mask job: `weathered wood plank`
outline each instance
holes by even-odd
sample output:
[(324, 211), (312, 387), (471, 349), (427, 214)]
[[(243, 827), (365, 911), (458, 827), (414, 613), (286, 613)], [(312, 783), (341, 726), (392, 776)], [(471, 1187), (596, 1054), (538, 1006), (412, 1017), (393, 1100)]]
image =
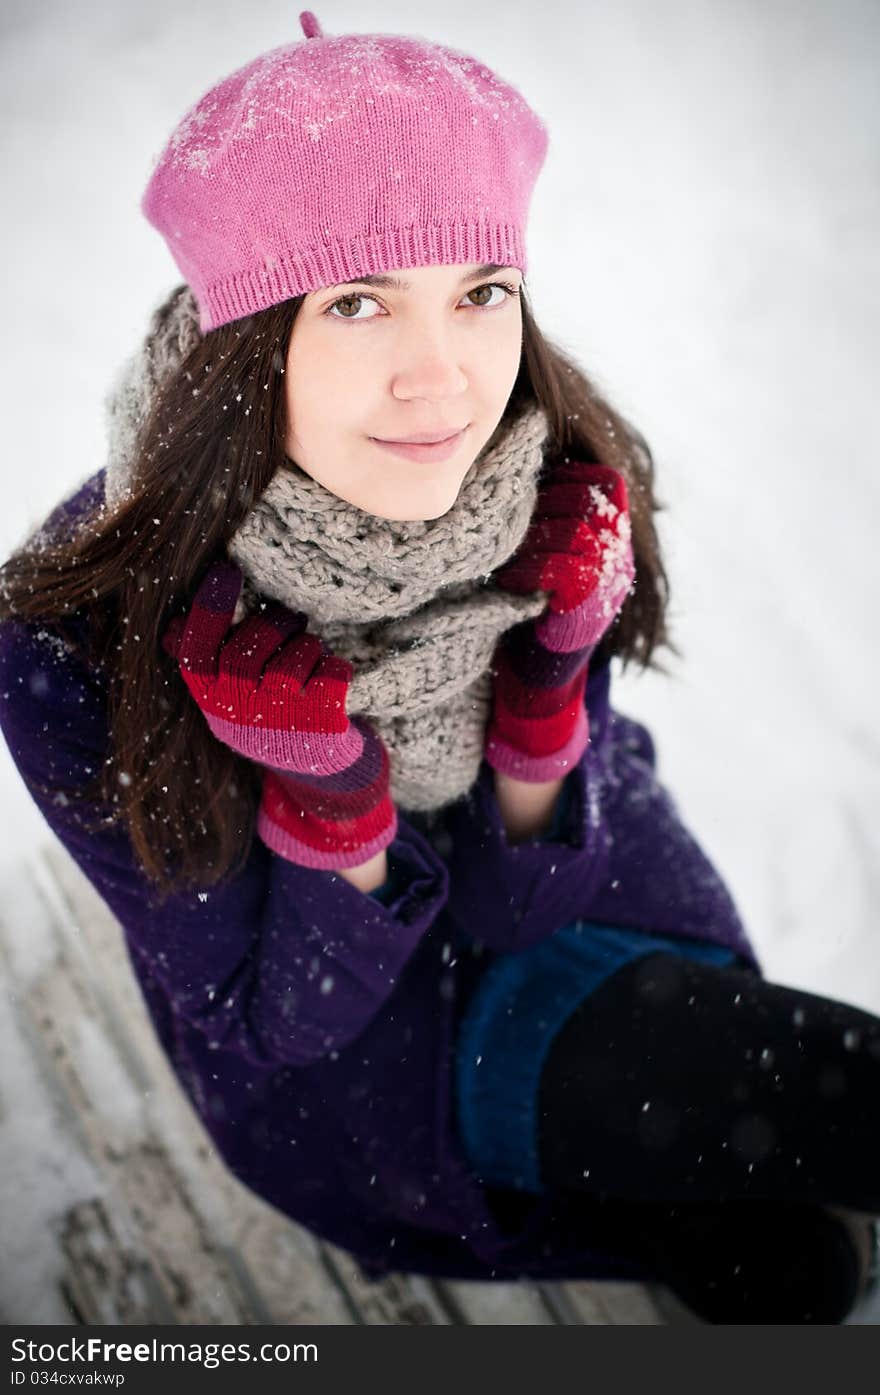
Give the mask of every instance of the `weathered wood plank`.
[(2, 1231), (2, 1262), (0, 1266), (0, 1319), (5, 1325), (24, 1320), (39, 1324), (69, 1324), (76, 1321), (60, 1288), (66, 1262), (57, 1233), (58, 1219), (69, 1205), (90, 1198), (100, 1183), (95, 1169), (79, 1149), (77, 1138), (67, 1132), (63, 1122), (64, 1112), (39, 1063), (33, 1042), (19, 1017), (20, 990), (12, 977), (8, 947), (0, 923), (0, 1156), (3, 1160), (0, 1224)]
[(663, 1325), (663, 1320), (646, 1285), (620, 1280), (599, 1282), (579, 1280), (553, 1285), (553, 1301), (557, 1306), (559, 1320), (587, 1325)]
[(80, 1323), (95, 1325), (166, 1324), (178, 1321), (150, 1268), (141, 1255), (132, 1253), (125, 1238), (116, 1231), (114, 1221), (99, 1197), (71, 1208), (64, 1219), (61, 1233), (63, 1249), (68, 1261), (67, 1271), (62, 1282), (63, 1290)]
[(554, 1324), (557, 1320), (537, 1287), (527, 1282), (489, 1282), (453, 1280), (438, 1281), (438, 1286), (461, 1321), (470, 1325), (508, 1324), (517, 1326)]
[[(164, 1293), (166, 1310), (180, 1323), (254, 1321), (228, 1269), (210, 1241), (207, 1230), (161, 1141), (151, 1136), (138, 1093), (102, 1029), (94, 999), (79, 969), (60, 947), (56, 958), (22, 989), (18, 1005), (44, 1046), (43, 1062), (54, 1074), (67, 1128), (100, 1175), (106, 1196), (104, 1232), (116, 1235), (121, 1252), (136, 1252), (144, 1258), (140, 1273), (153, 1273), (157, 1292)], [(106, 1310), (112, 1309), (113, 1293), (105, 1294)], [(65, 1250), (69, 1258), (80, 1252), (76, 1245)], [(91, 1287), (99, 1270), (92, 1266)]]
[[(114, 1022), (113, 1036), (126, 1047), (121, 1053), (133, 1065), (132, 1076), (149, 1081), (153, 1129), (167, 1137), (169, 1119), (173, 1122), (174, 1160), (191, 1159), (190, 1178), (201, 1209), (221, 1192), (224, 1207), (213, 1206), (213, 1235), (229, 1238), (224, 1245), (218, 1238), (218, 1249), (237, 1256), (237, 1285), (255, 1293), (261, 1312), (223, 1320), (298, 1323), (372, 1321), (402, 1322), (449, 1321), (430, 1285), (416, 1276), (393, 1276), (380, 1287), (363, 1278), (351, 1258), (322, 1243), (242, 1186), (227, 1172), (201, 1122), (181, 1090), (158, 1043), (129, 963), (121, 931), (113, 915), (62, 848), (47, 849), (44, 860), (52, 878), (46, 894), (60, 898), (57, 911), (75, 921), (79, 949), (90, 969), (101, 964), (104, 1014)], [(117, 997), (124, 1003), (124, 1016), (112, 1006)], [(208, 1158), (214, 1163), (210, 1177), (203, 1175)]]
[(238, 1201), (234, 1208), (240, 1228), (230, 1236), (231, 1253), (236, 1255), (250, 1283), (254, 1285), (266, 1312), (265, 1323), (298, 1325), (349, 1324), (353, 1320), (346, 1296), (328, 1273), (319, 1243), (307, 1232), (255, 1197)]
[(418, 1275), (394, 1274), (376, 1282), (365, 1278), (353, 1257), (313, 1236), (252, 1193), (229, 1173), (164, 1056), (143, 1001), (118, 922), (63, 847), (53, 840), (41, 849), (24, 880), (28, 888), (0, 920), (0, 948), (4, 947), (19, 1017), (58, 1117), (57, 1126), (93, 1181), (91, 1195), (70, 1194), (44, 1239), (64, 1272), (58, 1302), (75, 1320), (89, 1322), (450, 1324), (663, 1323), (647, 1287), (614, 1283), (480, 1283), (430, 1280)]
[(423, 1276), (393, 1273), (376, 1280), (369, 1279), (363, 1272), (354, 1257), (337, 1246), (326, 1243), (322, 1245), (325, 1261), (350, 1301), (354, 1321), (367, 1325), (444, 1325), (450, 1323), (451, 1318), (433, 1282)]
[[(56, 912), (40, 902), (36, 879), (26, 882), (12, 918), (7, 911), (0, 928), (10, 979), (14, 970), (16, 1011), (26, 1021), (32, 1056), (55, 1100), (60, 1132), (73, 1140), (74, 1149), (92, 1164), (97, 1194), (93, 1199), (92, 1224), (85, 1228), (75, 1202), (61, 1222), (63, 1256), (68, 1268), (61, 1289), (78, 1312), (90, 1313), (89, 1321), (231, 1322), (302, 1321), (338, 1321), (345, 1310), (331, 1279), (315, 1260), (316, 1246), (303, 1230), (308, 1253), (287, 1239), (288, 1273), (276, 1277), (278, 1293), (264, 1291), (239, 1259), (237, 1238), (265, 1236), (267, 1216), (281, 1229), (297, 1229), (230, 1177), (178, 1085), (159, 1046), (138, 991), (128, 1010), (126, 1050), (118, 1051), (121, 1023), (110, 1033), (93, 984), (100, 979), (106, 989), (116, 975), (128, 983), (132, 976), (122, 944), (105, 948), (99, 970), (83, 952), (86, 937), (56, 923)], [(135, 1273), (151, 1303), (152, 1319), (131, 1316), (137, 1309), (129, 1287)], [(106, 1251), (108, 1234), (118, 1254), (113, 1263), (97, 1264), (98, 1247)], [(295, 1294), (305, 1291), (308, 1298), (299, 1317)], [(35, 952), (21, 941), (21, 931), (34, 938)], [(189, 1183), (177, 1163), (186, 1158)], [(145, 1093), (137, 1087), (142, 1079), (151, 1082)], [(69, 1270), (81, 1261), (83, 1274)]]

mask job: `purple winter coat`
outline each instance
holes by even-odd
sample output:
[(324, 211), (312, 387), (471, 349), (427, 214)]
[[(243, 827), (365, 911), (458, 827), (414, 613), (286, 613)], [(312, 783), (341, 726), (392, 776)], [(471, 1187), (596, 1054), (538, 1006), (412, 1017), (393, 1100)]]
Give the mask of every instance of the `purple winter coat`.
[[(160, 908), (121, 828), (88, 832), (64, 791), (87, 783), (109, 752), (105, 678), (46, 626), (9, 620), (0, 625), (0, 726), (16, 765), (47, 822), (122, 925), (132, 965), (161, 1044), (221, 1155), (238, 1178), (308, 1230), (350, 1251), (373, 1278), (392, 1270), (466, 1279), (647, 1277), (647, 1270), (591, 1245), (587, 1222), (574, 1197), (519, 1195), (479, 1183), (467, 1163), (455, 1126), (452, 1067), (456, 1030), (474, 985), (495, 956), (525, 948), (577, 918), (723, 944), (760, 972), (760, 965), (730, 895), (655, 777), (655, 748), (647, 729), (609, 706), (610, 663), (591, 674), (586, 694), (592, 741), (569, 779), (573, 797), (559, 838), (508, 846), (487, 763), (469, 793), (435, 817), (399, 812), (399, 832), (390, 850), (409, 873), (408, 883), (387, 907), (332, 872), (302, 868), (273, 853), (255, 836), (243, 871), (225, 884), (172, 897)], [(73, 515), (104, 489), (101, 470), (49, 518)], [(59, 793), (44, 797), (33, 782), (47, 782)]]

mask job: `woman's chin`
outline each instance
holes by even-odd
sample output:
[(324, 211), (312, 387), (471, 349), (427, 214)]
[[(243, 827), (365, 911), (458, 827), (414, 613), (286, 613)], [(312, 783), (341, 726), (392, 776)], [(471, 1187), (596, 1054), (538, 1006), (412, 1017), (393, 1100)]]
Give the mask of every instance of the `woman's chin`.
[(412, 490), (412, 500), (402, 497), (403, 491), (385, 505), (378, 505), (370, 511), (376, 516), (388, 521), (403, 522), (429, 521), (442, 517), (453, 507), (461, 488), (461, 481), (453, 488), (448, 487), (434, 491), (423, 489)]

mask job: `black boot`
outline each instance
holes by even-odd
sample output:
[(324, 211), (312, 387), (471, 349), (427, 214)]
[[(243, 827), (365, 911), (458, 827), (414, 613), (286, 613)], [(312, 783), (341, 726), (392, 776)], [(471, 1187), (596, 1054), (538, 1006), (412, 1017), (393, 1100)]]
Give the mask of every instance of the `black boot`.
[(666, 1216), (645, 1229), (645, 1249), (659, 1277), (695, 1315), (710, 1324), (841, 1324), (851, 1312), (864, 1287), (865, 1269), (849, 1229), (822, 1207), (807, 1204), (763, 1201), (731, 1201), (716, 1205), (700, 1204), (669, 1208)]

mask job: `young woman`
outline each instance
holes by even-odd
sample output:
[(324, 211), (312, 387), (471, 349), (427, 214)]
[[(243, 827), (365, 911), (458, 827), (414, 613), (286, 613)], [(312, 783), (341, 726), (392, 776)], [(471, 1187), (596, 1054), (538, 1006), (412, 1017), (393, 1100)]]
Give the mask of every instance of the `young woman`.
[(119, 919), (159, 1040), (223, 1157), (244, 1182), (311, 1231), (349, 1249), (371, 1276), (395, 1270), (469, 1278), (661, 1277), (707, 1321), (842, 1322), (866, 1285), (880, 1196), (875, 1104), (880, 1076), (880, 1020), (841, 1003), (767, 983), (730, 895), (658, 782), (651, 734), (610, 706), (611, 658), (653, 666), (666, 634), (667, 586), (655, 526), (654, 464), (644, 440), (540, 332), (525, 301), (525, 220), (548, 134), (519, 93), (472, 57), (401, 36), (324, 36), (313, 14), (301, 14), (304, 39), (258, 58), (213, 87), (181, 120), (155, 167), (142, 204), (186, 278), (155, 311), (145, 341), (112, 391), (110, 458), (4, 565), (0, 634), (0, 726), (23, 778), (49, 824)]

